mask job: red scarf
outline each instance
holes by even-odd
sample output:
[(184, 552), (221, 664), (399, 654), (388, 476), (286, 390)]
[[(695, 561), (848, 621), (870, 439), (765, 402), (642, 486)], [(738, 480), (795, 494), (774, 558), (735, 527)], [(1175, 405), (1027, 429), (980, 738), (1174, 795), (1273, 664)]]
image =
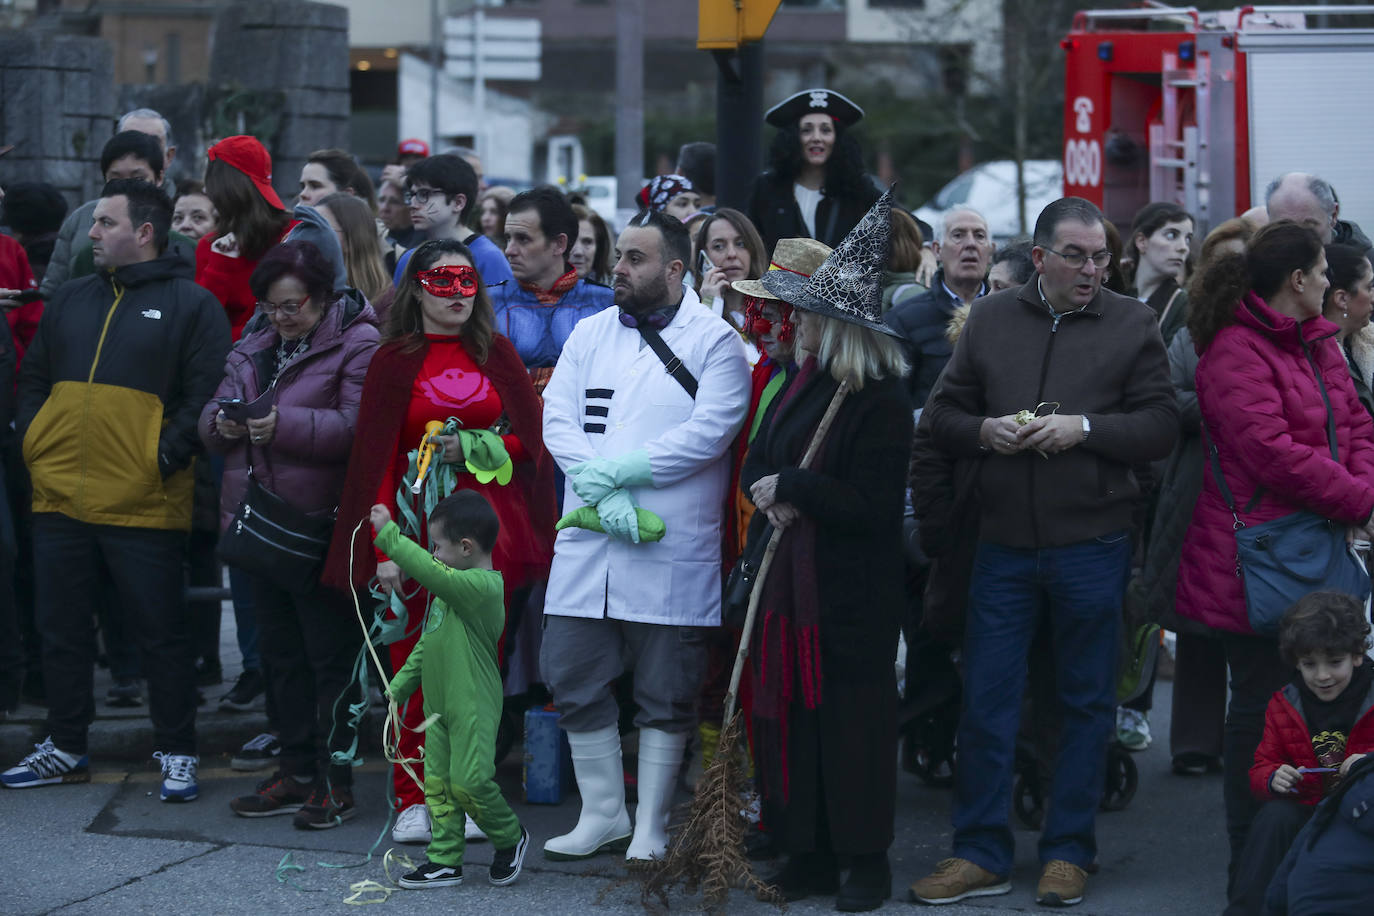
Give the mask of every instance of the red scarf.
[(521, 288), (534, 294), (538, 302), (542, 305), (553, 305), (558, 303), (565, 294), (573, 288), (578, 280), (576, 269), (571, 267), (567, 272), (558, 278), (548, 290), (542, 290), (536, 284), (520, 281)]
[[(414, 382), (428, 350), (428, 342), (410, 353), (403, 350), (408, 341), (391, 341), (381, 346), (373, 357), (364, 385), (345, 485), (322, 582), (330, 587), (347, 592), (351, 581), (360, 587), (374, 574), (376, 565), (370, 525), (364, 524), (353, 547), (353, 569), (349, 570), (350, 538), (357, 523), (366, 519), (389, 462), (396, 460), (391, 448), (377, 448), (378, 442), (393, 443), (399, 440)], [(486, 362), (480, 366), (500, 396), (512, 430), (533, 460), (516, 464), (513, 484), (522, 487), (530, 515), (529, 521), (540, 547), (539, 562), (546, 566), (551, 561), (556, 512), (553, 460), (542, 441), (542, 406), (531, 385), (527, 371), (513, 345), (503, 335), (494, 334)]]

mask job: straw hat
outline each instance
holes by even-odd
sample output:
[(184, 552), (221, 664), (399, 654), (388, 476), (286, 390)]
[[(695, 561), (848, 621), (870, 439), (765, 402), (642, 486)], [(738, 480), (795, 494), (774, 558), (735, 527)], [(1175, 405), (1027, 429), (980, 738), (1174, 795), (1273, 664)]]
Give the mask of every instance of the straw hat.
[(791, 294), (800, 293), (806, 282), (832, 252), (829, 246), (810, 238), (790, 238), (779, 240), (776, 244), (768, 271), (775, 281), (776, 294), (756, 279), (733, 281), (730, 287), (746, 296), (791, 302)]

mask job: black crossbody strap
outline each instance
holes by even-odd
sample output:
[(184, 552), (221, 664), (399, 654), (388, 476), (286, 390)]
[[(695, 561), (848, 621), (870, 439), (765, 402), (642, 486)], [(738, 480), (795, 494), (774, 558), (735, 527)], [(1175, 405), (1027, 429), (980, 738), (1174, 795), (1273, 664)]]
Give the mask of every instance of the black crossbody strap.
[(698, 384), (695, 378), (664, 340), (657, 329), (648, 326), (642, 322), (637, 327), (638, 332), (660, 360), (669, 374), (680, 384), (694, 401), (697, 395)]

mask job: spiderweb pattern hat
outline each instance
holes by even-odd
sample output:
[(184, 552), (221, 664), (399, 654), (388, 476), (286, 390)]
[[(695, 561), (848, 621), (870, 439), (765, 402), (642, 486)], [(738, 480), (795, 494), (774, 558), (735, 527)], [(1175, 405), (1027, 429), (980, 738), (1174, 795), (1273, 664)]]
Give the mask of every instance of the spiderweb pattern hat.
[[(901, 335), (882, 321), (881, 298), (883, 286), (883, 269), (889, 257), (890, 217), (892, 194), (890, 187), (814, 273), (801, 289), (785, 298), (795, 307), (858, 325), (893, 336)], [(760, 282), (771, 291), (781, 293), (781, 286), (771, 272), (764, 274)]]

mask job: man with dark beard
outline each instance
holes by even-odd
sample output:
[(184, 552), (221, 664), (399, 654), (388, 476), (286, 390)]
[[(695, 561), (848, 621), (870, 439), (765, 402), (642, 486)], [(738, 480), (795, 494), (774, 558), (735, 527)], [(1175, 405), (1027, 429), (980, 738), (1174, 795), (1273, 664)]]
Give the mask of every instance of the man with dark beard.
[[(564, 511), (594, 505), (604, 532), (569, 527), (558, 534), (547, 593), (541, 665), (569, 739), (583, 808), (575, 829), (544, 844), (546, 858), (565, 861), (624, 849), (630, 861), (662, 857), (666, 851), (668, 813), (685, 744), (696, 724), (695, 703), (705, 664), (707, 631), (720, 623), (720, 564), (725, 492), (730, 474), (729, 447), (743, 422), (750, 394), (750, 372), (740, 334), (701, 303), (682, 280), (691, 252), (687, 231), (675, 217), (645, 211), (633, 218), (619, 239), (613, 275), (616, 310), (607, 309), (578, 322), (568, 339), (544, 394), (544, 442), (567, 476)], [(625, 805), (617, 706), (608, 686), (627, 668), (645, 674), (634, 679), (639, 736), (638, 805), (633, 832)], [(657, 515), (667, 528), (661, 540), (651, 543), (639, 531), (637, 507)]]

